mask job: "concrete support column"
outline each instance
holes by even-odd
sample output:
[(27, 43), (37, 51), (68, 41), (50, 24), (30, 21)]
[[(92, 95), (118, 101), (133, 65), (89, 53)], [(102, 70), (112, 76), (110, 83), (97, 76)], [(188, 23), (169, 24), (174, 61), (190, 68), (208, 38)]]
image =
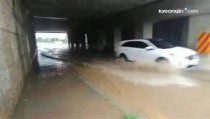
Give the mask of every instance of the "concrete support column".
[(111, 27), (110, 27), (106, 29), (106, 43), (107, 43), (105, 47), (106, 52), (110, 53), (114, 53), (114, 29)]
[(85, 39), (86, 41), (85, 33), (81, 33), (81, 35), (80, 39), (81, 37), (80, 41), (82, 42), (80, 42), (82, 46), (81, 45), (81, 50), (84, 51), (86, 50), (85, 44), (86, 46)]
[(31, 14), (28, 21), (28, 26), (27, 24), (28, 28), (27, 30), (28, 32), (28, 37), (29, 41), (30, 53), (32, 59), (37, 56), (34, 55), (37, 55), (37, 51), (36, 53), (37, 49), (36, 43), (37, 45), (35, 34), (35, 30), (33, 21), (33, 17)]
[(68, 41), (68, 45), (70, 50), (72, 48), (71, 41), (71, 32), (69, 30), (67, 33)]
[[(189, 25), (188, 36), (187, 47), (191, 48), (192, 49), (196, 50), (196, 46), (198, 37), (198, 34), (202, 32), (210, 32), (210, 16), (208, 13), (207, 15), (191, 16), (189, 19)], [(210, 64), (209, 66), (210, 62), (210, 54), (200, 54), (200, 63), (198, 68), (204, 69), (205, 71), (205, 69), (209, 70)]]
[(189, 25), (188, 36), (187, 47), (194, 49), (196, 49), (197, 38), (199, 33), (202, 32), (210, 32), (210, 16), (208, 13), (207, 15), (191, 16), (189, 19)]
[(93, 29), (92, 29), (90, 30), (89, 30), (87, 34), (89, 35), (87, 35), (88, 37), (88, 49), (89, 51), (93, 51), (97, 50), (97, 43), (98, 43), (97, 39), (97, 35), (96, 32), (98, 32)]
[(135, 39), (139, 39), (143, 38), (143, 24), (141, 23), (136, 23), (135, 28)]
[(106, 35), (104, 31), (100, 31), (98, 32), (97, 43), (98, 41), (97, 45), (98, 43), (97, 50), (100, 51), (104, 51), (104, 48), (106, 44)]
[(143, 25), (143, 38), (152, 38), (153, 36), (153, 23), (147, 22), (146, 21)]
[(121, 35), (121, 28), (119, 27), (117, 28), (115, 28), (114, 31), (114, 50), (116, 53), (116, 49), (118, 46), (120, 41), (122, 40)]
[(69, 41), (70, 43), (70, 50), (73, 51), (74, 51), (74, 35), (72, 31), (70, 36), (69, 34), (69, 36), (71, 40)]
[(69, 33), (72, 35), (69, 35), (71, 40), (70, 39), (71, 49), (72, 52), (76, 51), (77, 47), (76, 38), (77, 40), (77, 32), (74, 30), (73, 30)]

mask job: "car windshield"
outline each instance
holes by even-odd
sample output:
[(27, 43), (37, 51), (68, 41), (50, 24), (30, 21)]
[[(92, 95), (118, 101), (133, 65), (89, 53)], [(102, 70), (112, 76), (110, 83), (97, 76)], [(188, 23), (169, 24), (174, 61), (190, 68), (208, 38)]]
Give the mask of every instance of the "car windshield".
[(153, 43), (156, 47), (164, 49), (171, 48), (175, 47), (175, 46), (161, 39), (149, 39), (151, 43)]

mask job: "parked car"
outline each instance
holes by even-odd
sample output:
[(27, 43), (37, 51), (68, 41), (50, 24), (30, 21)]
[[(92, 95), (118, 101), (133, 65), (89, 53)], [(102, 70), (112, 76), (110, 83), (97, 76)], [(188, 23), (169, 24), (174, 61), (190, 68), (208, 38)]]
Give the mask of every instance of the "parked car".
[(199, 61), (199, 55), (194, 51), (190, 49), (178, 46), (173, 45), (161, 39), (136, 39), (134, 40), (127, 40), (121, 41), (119, 45), (116, 50), (116, 56), (124, 60), (129, 61), (150, 61), (159, 63), (162, 62), (167, 62), (174, 66), (178, 68), (187, 68), (198, 65)]

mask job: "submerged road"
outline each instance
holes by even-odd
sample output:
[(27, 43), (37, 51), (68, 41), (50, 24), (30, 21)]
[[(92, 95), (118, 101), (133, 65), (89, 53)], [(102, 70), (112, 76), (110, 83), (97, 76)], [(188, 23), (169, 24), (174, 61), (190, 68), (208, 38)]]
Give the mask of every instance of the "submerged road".
[(40, 56), (39, 59), (39, 65), (40, 69), (39, 72), (34, 73), (32, 72), (28, 78), (22, 92), (21, 96), (14, 113), (13, 119), (121, 119), (123, 115), (121, 111), (120, 111), (102, 98), (101, 96), (91, 89), (80, 79), (78, 77), (70, 67), (68, 63), (65, 63), (61, 61), (58, 61)]
[[(160, 73), (146, 73), (141, 69), (135, 73), (133, 70), (124, 68), (119, 68), (119, 66), (112, 64), (114, 59), (102, 58), (91, 59), (80, 57), (71, 58), (68, 52), (55, 50), (48, 52), (49, 57), (53, 56), (56, 59), (62, 59), (68, 61), (75, 62), (72, 64), (47, 58), (40, 56), (39, 61), (40, 69), (39, 73), (32, 73), (28, 79), (22, 93), (21, 98), (15, 111), (13, 119), (90, 119), (121, 119), (123, 115), (121, 112), (102, 98), (94, 91), (87, 86), (78, 76), (72, 69), (76, 69), (79, 73), (89, 81), (95, 84), (111, 97), (130, 110), (134, 111), (134, 113), (145, 116), (152, 119), (195, 119), (199, 118), (206, 119), (210, 117), (209, 112), (210, 106), (209, 102), (210, 98), (209, 94), (210, 92), (210, 78), (209, 71), (191, 70), (181, 71), (180, 73), (172, 75), (163, 75)], [(121, 74), (119, 75), (114, 75), (113, 73)]]

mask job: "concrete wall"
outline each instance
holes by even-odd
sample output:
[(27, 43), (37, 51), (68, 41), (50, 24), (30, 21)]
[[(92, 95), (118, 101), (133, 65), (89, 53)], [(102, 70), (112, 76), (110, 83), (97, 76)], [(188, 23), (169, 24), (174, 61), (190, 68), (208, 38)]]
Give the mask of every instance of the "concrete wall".
[(149, 22), (145, 22), (143, 25), (143, 38), (152, 38), (153, 36), (153, 23)]
[[(34, 38), (33, 35), (28, 32), (31, 25), (28, 21), (30, 20), (30, 18), (27, 12), (21, 5), (21, 4), (20, 0), (0, 0), (0, 119), (9, 119), (11, 116), (14, 109), (20, 93), (21, 89), (23, 85), (24, 79), (28, 73), (31, 65), (35, 50), (34, 51), (35, 46), (30, 46), (35, 44), (32, 43), (34, 42), (29, 41), (29, 38)], [(30, 32), (32, 33), (33, 31), (31, 28)]]
[(117, 51), (117, 47), (118, 47), (120, 41), (122, 40), (121, 35), (121, 28), (118, 27), (114, 29), (114, 51), (116, 52)]

